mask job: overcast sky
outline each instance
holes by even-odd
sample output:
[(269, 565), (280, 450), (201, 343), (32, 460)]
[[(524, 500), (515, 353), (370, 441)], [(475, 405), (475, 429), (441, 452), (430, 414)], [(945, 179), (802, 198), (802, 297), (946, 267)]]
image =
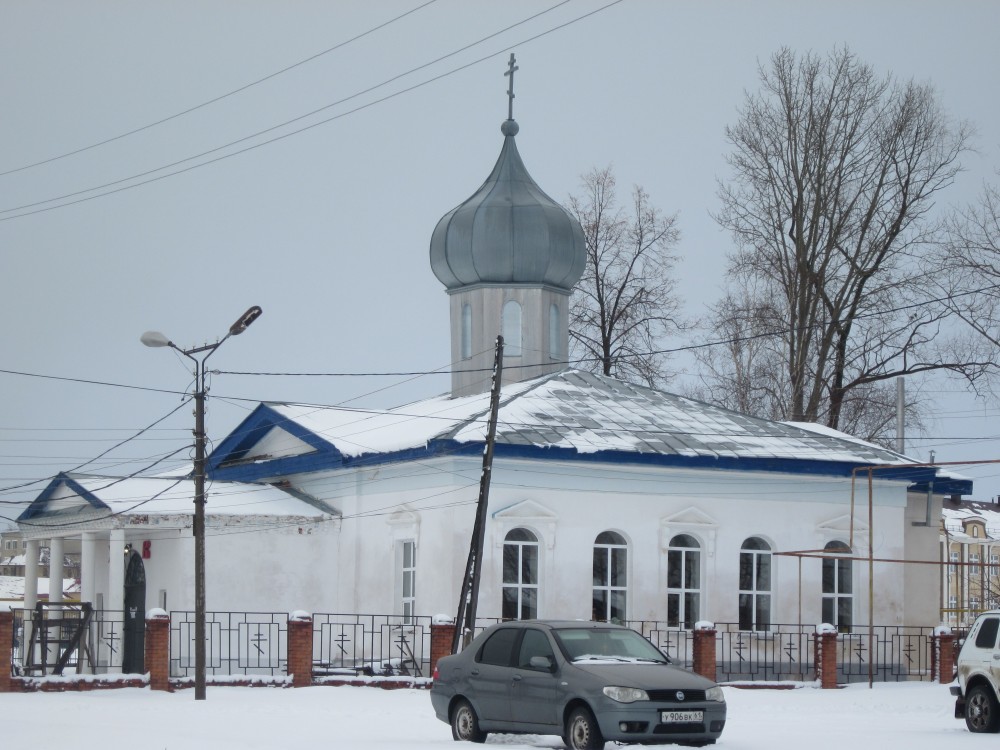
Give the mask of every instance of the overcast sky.
[[(39, 480), (88, 461), (176, 408), (192, 377), (172, 351), (143, 347), (138, 336), (155, 328), (184, 348), (216, 340), (247, 307), (260, 304), (265, 313), (243, 336), (227, 341), (208, 362), (216, 370), (271, 373), (400, 373), (448, 369), (448, 298), (428, 266), (428, 240), (437, 220), (481, 185), (499, 153), (507, 108), (505, 68), (511, 50), (517, 54), (515, 114), (520, 154), (540, 187), (563, 203), (589, 169), (613, 165), (623, 192), (640, 183), (663, 211), (679, 213), (682, 288), (693, 316), (718, 296), (730, 240), (713, 222), (717, 180), (726, 178), (724, 126), (734, 123), (745, 91), (757, 89), (757, 66), (783, 45), (823, 53), (845, 44), (881, 72), (933, 83), (950, 114), (977, 126), (976, 151), (962, 160), (966, 170), (940, 205), (970, 202), (1000, 165), (1000, 104), (998, 98), (1000, 4), (991, 0), (862, 2), (524, 1), (425, 0), (309, 2), (21, 2), (0, 6), (0, 215), (2, 355), (0, 359), (0, 487)], [(223, 438), (260, 399), (390, 406), (447, 391), (448, 376), (331, 377), (218, 375), (213, 378), (207, 430), (214, 441)], [(909, 443), (912, 455), (955, 461), (1000, 457), (998, 407), (955, 395), (958, 383), (925, 383), (937, 401), (928, 433)], [(186, 406), (148, 433), (85, 469), (130, 473), (190, 442), (191, 412)], [(999, 468), (968, 468), (980, 499), (1000, 494)], [(31, 500), (44, 484), (0, 492), (2, 501)]]

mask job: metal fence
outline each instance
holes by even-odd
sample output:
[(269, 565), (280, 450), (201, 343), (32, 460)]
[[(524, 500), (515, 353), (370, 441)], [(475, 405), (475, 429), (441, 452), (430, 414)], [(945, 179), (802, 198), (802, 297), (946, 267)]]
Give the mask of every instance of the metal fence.
[(396, 675), (429, 676), (431, 616), (415, 616), (340, 614), (319, 613), (313, 615), (313, 635), (314, 675)]
[[(124, 615), (122, 611), (93, 610), (88, 628), (77, 648), (68, 658), (63, 674), (107, 672), (109, 666), (120, 666), (121, 658)], [(28, 653), (33, 628), (32, 621), (32, 610), (16, 609), (12, 611), (14, 633), (12, 657), (12, 668), (15, 674), (39, 674), (43, 671), (50, 673), (58, 658), (54, 654), (43, 659), (39, 651), (42, 647), (42, 639), (36, 636), (34, 645), (35, 653)], [(79, 616), (78, 612), (67, 611), (60, 614), (69, 628)], [(54, 644), (67, 640), (60, 634), (53, 634)], [(41, 670), (39, 664), (45, 664)]]
[[(813, 626), (775, 624), (765, 631), (741, 631), (736, 623), (716, 623), (718, 678), (723, 681), (751, 681), (810, 680), (816, 677), (814, 664), (815, 630)], [(933, 627), (874, 626), (869, 633), (868, 627), (837, 635), (837, 658), (838, 682), (884, 681), (931, 680), (931, 656)]]
[[(288, 619), (288, 613), (254, 612), (206, 612), (206, 673), (210, 675), (284, 675), (286, 671)], [(193, 677), (195, 673), (195, 612), (173, 610), (170, 614), (170, 677)]]
[[(430, 676), (431, 617), (320, 613), (313, 615), (313, 660), (315, 676), (360, 675), (391, 675)], [(815, 627), (776, 623), (765, 631), (741, 631), (736, 623), (716, 623), (717, 676), (720, 681), (808, 681), (816, 678), (814, 665)], [(209, 675), (286, 675), (287, 669), (288, 613), (263, 612), (210, 612), (206, 614), (206, 668)], [(882, 681), (931, 680), (932, 627), (876, 626), (838, 635), (838, 682)], [(71, 671), (100, 673), (122, 664), (123, 615), (119, 611), (95, 611), (83, 646), (70, 662)], [(678, 664), (691, 669), (693, 661), (693, 632), (654, 621), (626, 622)], [(170, 677), (193, 677), (195, 612), (175, 611), (170, 613)], [(30, 637), (31, 612), (14, 609), (13, 665), (16, 674), (27, 663), (25, 649)], [(497, 621), (477, 621), (476, 632)]]

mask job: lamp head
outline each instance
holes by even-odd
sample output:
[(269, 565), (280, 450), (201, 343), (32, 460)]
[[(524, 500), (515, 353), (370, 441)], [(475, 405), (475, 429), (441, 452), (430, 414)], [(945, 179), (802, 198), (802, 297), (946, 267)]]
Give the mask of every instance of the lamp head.
[(228, 335), (235, 336), (240, 334), (262, 314), (262, 308), (259, 306), (252, 306), (230, 327)]
[(169, 347), (173, 346), (172, 342), (163, 334), (157, 331), (147, 331), (141, 335), (140, 339), (143, 344), (147, 346), (156, 348), (161, 347)]

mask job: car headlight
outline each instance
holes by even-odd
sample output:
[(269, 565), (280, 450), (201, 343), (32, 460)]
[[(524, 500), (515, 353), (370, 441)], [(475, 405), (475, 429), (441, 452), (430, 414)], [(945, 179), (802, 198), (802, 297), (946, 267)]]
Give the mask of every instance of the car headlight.
[(706, 692), (705, 697), (707, 701), (725, 702), (725, 699), (723, 691), (721, 687), (716, 686), (708, 689)]
[(603, 688), (603, 693), (608, 697), (618, 702), (626, 703), (630, 703), (638, 701), (648, 701), (649, 697), (647, 692), (637, 688), (614, 686), (607, 686)]

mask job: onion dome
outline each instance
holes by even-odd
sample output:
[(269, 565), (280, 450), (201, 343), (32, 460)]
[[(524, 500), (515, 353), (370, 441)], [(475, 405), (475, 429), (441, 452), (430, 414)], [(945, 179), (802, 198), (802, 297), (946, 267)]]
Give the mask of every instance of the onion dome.
[(433, 272), (449, 291), (473, 285), (545, 285), (569, 292), (582, 276), (587, 261), (583, 231), (577, 219), (541, 190), (528, 173), (517, 149), (514, 137), (520, 128), (512, 118), (503, 123), (504, 144), (496, 165), (482, 186), (467, 200), (446, 214), (438, 223), (431, 238), (430, 257)]

